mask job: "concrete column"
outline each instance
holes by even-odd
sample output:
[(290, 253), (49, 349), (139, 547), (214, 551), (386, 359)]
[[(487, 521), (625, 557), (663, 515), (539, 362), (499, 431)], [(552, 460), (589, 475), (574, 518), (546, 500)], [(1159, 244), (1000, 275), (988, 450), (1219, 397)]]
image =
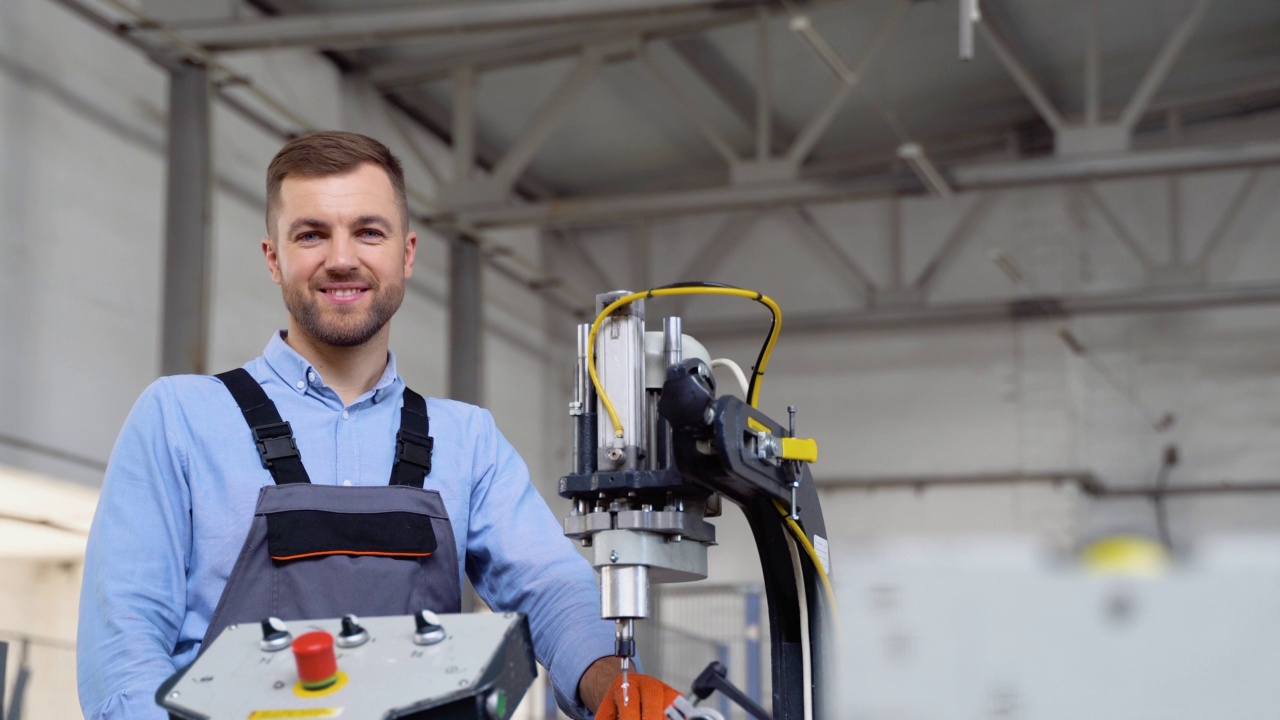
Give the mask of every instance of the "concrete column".
[[(482, 301), (482, 280), (483, 260), (479, 245), (472, 240), (456, 233), (450, 233), (449, 333), (448, 390), (452, 399), (478, 405), (482, 404), (482, 344), (483, 324)], [(461, 601), (461, 611), (473, 613), (479, 604), (479, 598), (468, 580), (464, 585)]]
[(482, 340), (483, 326), (482, 299), (482, 259), (480, 247), (471, 239), (455, 234), (451, 238), (450, 261), (449, 311), (449, 353), (448, 376), (450, 398), (479, 405), (482, 401)]
[(168, 132), (165, 244), (160, 371), (164, 375), (204, 372), (207, 353), (211, 201), (212, 160), (211, 155), (211, 95), (207, 69), (187, 64), (176, 64), (170, 70), (170, 104)]

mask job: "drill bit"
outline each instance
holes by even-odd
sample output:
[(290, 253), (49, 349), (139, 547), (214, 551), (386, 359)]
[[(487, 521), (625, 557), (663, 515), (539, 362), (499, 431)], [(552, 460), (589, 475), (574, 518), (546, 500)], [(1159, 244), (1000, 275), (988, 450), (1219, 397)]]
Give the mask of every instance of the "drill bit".
[(621, 659), (623, 706), (629, 705), (629, 675), (631, 664), (631, 659), (634, 654), (634, 620), (630, 618), (617, 619), (615, 628), (616, 638), (616, 653)]
[(629, 678), (628, 678), (630, 663), (630, 658), (624, 656), (621, 660), (622, 678), (621, 688), (623, 692), (623, 706), (629, 705)]

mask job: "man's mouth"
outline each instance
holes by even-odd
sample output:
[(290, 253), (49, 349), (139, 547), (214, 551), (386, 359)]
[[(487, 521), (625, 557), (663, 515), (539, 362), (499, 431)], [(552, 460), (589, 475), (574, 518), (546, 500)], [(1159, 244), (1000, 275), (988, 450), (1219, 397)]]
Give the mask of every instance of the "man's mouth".
[(357, 299), (368, 291), (368, 288), (362, 287), (330, 287), (328, 288), (320, 288), (320, 292), (324, 294), (333, 301), (338, 302), (351, 302)]

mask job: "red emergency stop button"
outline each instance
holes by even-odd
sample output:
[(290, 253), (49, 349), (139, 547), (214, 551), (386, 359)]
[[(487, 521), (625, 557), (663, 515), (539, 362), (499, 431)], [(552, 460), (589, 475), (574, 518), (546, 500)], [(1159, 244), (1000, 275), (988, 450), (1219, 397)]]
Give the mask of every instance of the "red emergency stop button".
[(302, 687), (307, 690), (322, 690), (334, 684), (339, 678), (335, 656), (333, 636), (324, 631), (311, 631), (294, 639), (292, 646)]

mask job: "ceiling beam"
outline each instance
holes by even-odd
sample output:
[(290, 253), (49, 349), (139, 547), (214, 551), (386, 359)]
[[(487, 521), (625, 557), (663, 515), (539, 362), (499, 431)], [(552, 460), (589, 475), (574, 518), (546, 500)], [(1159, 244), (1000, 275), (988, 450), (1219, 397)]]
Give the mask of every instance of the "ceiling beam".
[(697, 10), (661, 16), (656, 23), (634, 19), (601, 23), (580, 23), (567, 30), (561, 27), (550, 33), (545, 29), (535, 33), (508, 33), (462, 51), (432, 53), (399, 58), (363, 66), (371, 81), (380, 86), (389, 88), (429, 83), (447, 78), (454, 66), (469, 65), (482, 72), (580, 55), (587, 45), (620, 37), (639, 37), (642, 42), (668, 38), (686, 38), (713, 28), (745, 21), (754, 15), (744, 11), (728, 12)]
[(1003, 36), (989, 20), (977, 24), (979, 32), (995, 55), (1027, 99), (1047, 125), (1056, 133), (1061, 132), (1066, 125), (1065, 120), (1021, 58), (1015, 54)]
[(632, 17), (651, 18), (659, 14), (702, 8), (731, 10), (756, 5), (756, 0), (506, 0), (502, 2), (464, 3), (264, 17), (203, 25), (184, 29), (181, 34), (186, 40), (216, 51), (288, 47), (368, 47), (382, 45), (392, 40), (447, 34), (452, 35), (592, 20)]
[[(1132, 289), (1071, 295), (1024, 297), (1001, 301), (955, 302), (935, 306), (800, 314), (788, 314), (783, 329), (790, 336), (809, 333), (856, 332), (913, 329), (925, 327), (964, 326), (1042, 320), (1060, 320), (1071, 317), (1179, 312), (1259, 305), (1280, 304), (1280, 283), (1264, 284)], [(700, 321), (694, 329), (700, 339), (756, 336), (760, 334), (760, 322), (756, 320)]]
[(1201, 20), (1210, 0), (1197, 0), (1191, 10), (1166, 41), (1152, 64), (1144, 75), (1135, 91), (1122, 112), (1119, 123), (1131, 131), (1145, 112), (1159, 88), (1168, 75), (1189, 39)]
[[(574, 227), (615, 225), (647, 219), (685, 214), (756, 209), (838, 201), (921, 191), (919, 181), (909, 172), (888, 172), (827, 180), (812, 179), (778, 183), (765, 183), (632, 195), (569, 198), (516, 205), (490, 206), (468, 209), (462, 216), (479, 227), (508, 226)], [(1259, 143), (1127, 152), (1087, 157), (1057, 157), (1001, 163), (955, 164), (940, 167), (957, 192), (1056, 183), (1065, 183), (1176, 172), (1186, 172), (1280, 165), (1280, 141)]]
[[(752, 82), (748, 80), (708, 38), (701, 35), (674, 40), (669, 45), (674, 54), (680, 58), (691, 73), (700, 79), (748, 129), (755, 127), (758, 121), (757, 92)], [(781, 152), (795, 135), (797, 131), (771, 107), (769, 123), (772, 129), (770, 144), (774, 152)]]

